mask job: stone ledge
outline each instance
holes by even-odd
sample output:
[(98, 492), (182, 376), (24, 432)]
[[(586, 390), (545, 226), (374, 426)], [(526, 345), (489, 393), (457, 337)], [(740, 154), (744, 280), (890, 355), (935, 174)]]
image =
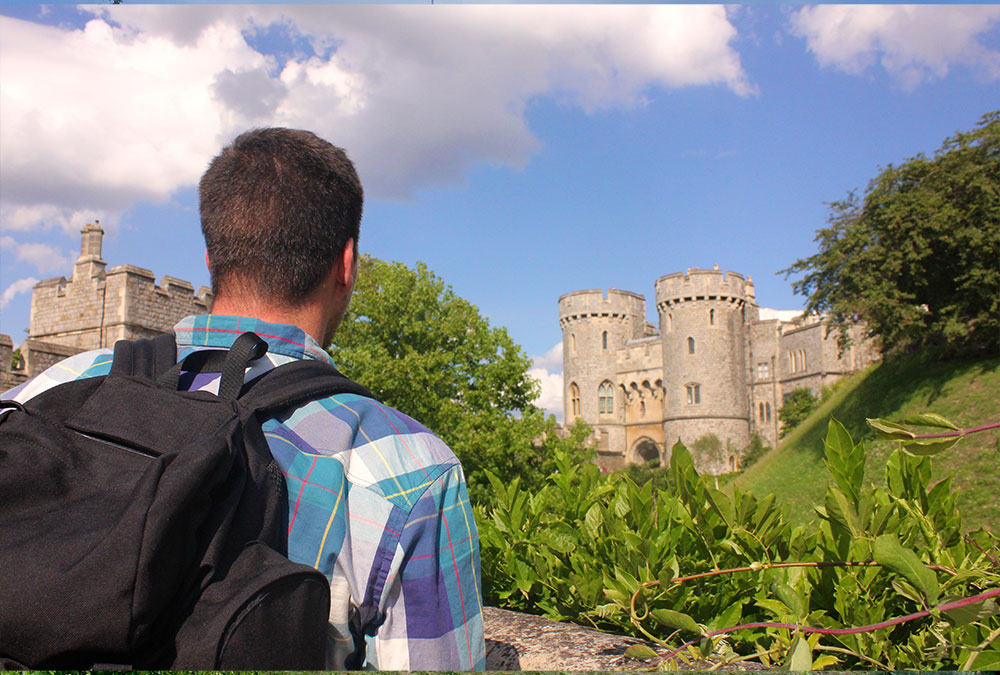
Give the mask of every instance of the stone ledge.
[[(664, 657), (669, 652), (661, 647), (637, 638), (606, 633), (573, 624), (551, 621), (541, 617), (485, 606), (483, 614), (486, 643), (486, 670), (592, 671), (649, 669), (654, 662), (628, 657), (623, 654), (630, 645), (645, 644)], [(766, 670), (762, 664), (743, 662), (718, 668), (722, 670)], [(678, 663), (683, 670), (706, 670), (716, 665), (709, 661), (692, 663)]]

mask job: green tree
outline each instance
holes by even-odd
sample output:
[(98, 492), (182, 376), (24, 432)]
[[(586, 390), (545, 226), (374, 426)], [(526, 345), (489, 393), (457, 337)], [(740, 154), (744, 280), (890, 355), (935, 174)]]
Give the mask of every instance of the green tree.
[(796, 388), (785, 397), (783, 405), (778, 411), (779, 419), (783, 422), (780, 436), (783, 437), (808, 417), (819, 406), (819, 399), (807, 388)]
[(807, 310), (828, 314), (834, 325), (840, 328), (841, 346), (848, 344), (847, 327), (858, 319), (865, 321), (870, 336), (878, 338), (886, 352), (933, 348), (944, 357), (964, 353), (995, 353), (1000, 351), (1000, 110), (983, 116), (975, 129), (948, 138), (932, 158), (920, 154), (898, 166), (887, 166), (869, 185), (862, 198), (851, 192), (844, 200), (832, 203), (828, 227), (817, 232), (819, 252), (796, 262), (784, 273), (805, 275), (793, 285), (795, 292), (808, 297)]
[(538, 383), (526, 374), (532, 362), (502, 327), (491, 327), (475, 306), (459, 296), (420, 262), (415, 269), (363, 255), (353, 300), (329, 352), (344, 373), (367, 386), (381, 401), (420, 421), (444, 440), (458, 454), (468, 478), (473, 501), (489, 501), (484, 470), (488, 469), (507, 482), (520, 475), (522, 485), (530, 488), (555, 468), (550, 459), (556, 447), (573, 448), (583, 457), (583, 439), (590, 431), (582, 427), (566, 439), (555, 434), (556, 421), (531, 405), (538, 391)]

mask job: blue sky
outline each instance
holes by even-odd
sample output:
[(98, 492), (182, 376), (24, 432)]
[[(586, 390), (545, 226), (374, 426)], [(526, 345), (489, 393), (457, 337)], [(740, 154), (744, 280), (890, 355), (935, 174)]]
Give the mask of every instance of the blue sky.
[(194, 185), (211, 156), (243, 128), (273, 124), (311, 129), (347, 149), (357, 164), (368, 194), (360, 247), (371, 255), (412, 264), (421, 260), (537, 358), (549, 408), (558, 407), (558, 295), (571, 290), (616, 287), (646, 294), (650, 321), (655, 319), (652, 284), (663, 274), (715, 265), (752, 276), (761, 306), (795, 310), (804, 304), (778, 271), (815, 251), (814, 232), (825, 224), (828, 202), (863, 188), (882, 166), (935, 150), (953, 132), (972, 128), (982, 114), (1000, 107), (1000, 7), (991, 5), (507, 6), (27, 6), (0, 3), (0, 330), (20, 342), (28, 325), (31, 281), (70, 274), (82, 225), (96, 217), (106, 228), (104, 257), (110, 265), (128, 263), (207, 286)]

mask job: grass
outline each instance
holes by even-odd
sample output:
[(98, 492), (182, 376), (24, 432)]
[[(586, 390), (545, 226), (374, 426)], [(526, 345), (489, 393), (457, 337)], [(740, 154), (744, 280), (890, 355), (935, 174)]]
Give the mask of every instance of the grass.
[[(780, 444), (734, 481), (736, 485), (757, 495), (772, 493), (791, 503), (791, 516), (794, 522), (804, 524), (816, 520), (812, 505), (822, 503), (829, 476), (823, 461), (823, 441), (831, 415), (847, 427), (855, 441), (863, 440), (867, 451), (865, 481), (884, 485), (884, 466), (896, 443), (878, 439), (864, 419), (878, 417), (897, 421), (915, 412), (936, 412), (967, 428), (1000, 420), (1000, 357), (962, 361), (938, 362), (919, 356), (908, 356), (885, 361), (843, 381), (830, 397)], [(958, 506), (967, 529), (983, 526), (996, 532), (1000, 531), (1000, 432), (990, 431), (970, 436), (933, 459), (933, 480), (937, 481), (953, 473), (953, 488), (958, 491)]]

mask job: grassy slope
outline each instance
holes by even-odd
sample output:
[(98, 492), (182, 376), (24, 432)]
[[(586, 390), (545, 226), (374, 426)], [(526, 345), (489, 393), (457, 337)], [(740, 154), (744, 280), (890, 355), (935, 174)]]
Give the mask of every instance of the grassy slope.
[[(831, 415), (846, 425), (855, 441), (863, 438), (867, 451), (866, 480), (884, 484), (884, 464), (896, 444), (878, 439), (865, 422), (866, 417), (900, 420), (906, 415), (917, 412), (937, 412), (965, 428), (1000, 420), (1000, 358), (940, 363), (907, 356), (881, 364), (847, 379), (820, 408), (789, 435), (781, 444), (735, 480), (735, 484), (758, 495), (773, 493), (793, 504), (792, 516), (797, 523), (807, 523), (816, 517), (810, 505), (822, 503), (828, 476), (823, 460), (823, 439)], [(984, 526), (996, 532), (1000, 530), (1000, 433), (989, 431), (971, 436), (933, 459), (934, 481), (954, 473), (953, 485), (959, 492), (958, 504), (966, 527)]]

